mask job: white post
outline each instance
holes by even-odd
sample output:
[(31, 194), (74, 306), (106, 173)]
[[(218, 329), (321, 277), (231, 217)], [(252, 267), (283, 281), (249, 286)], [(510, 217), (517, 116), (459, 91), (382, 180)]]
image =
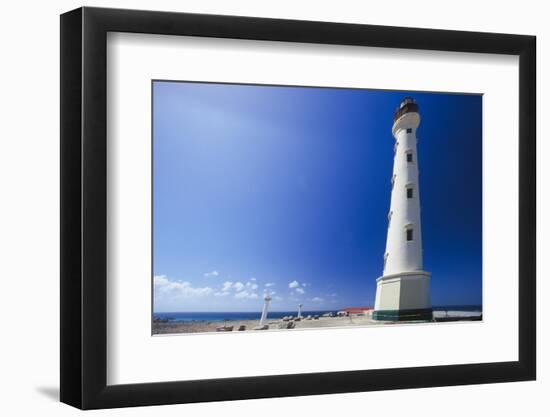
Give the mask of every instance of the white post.
[(259, 325), (262, 326), (267, 325), (266, 320), (267, 320), (268, 306), (268, 305), (271, 300), (271, 298), (268, 292), (267, 291), (264, 295), (264, 303), (261, 316)]
[(297, 317), (301, 319), (302, 317), (302, 312), (301, 310), (303, 305), (301, 304), (299, 304), (298, 307), (298, 313)]
[(392, 133), (395, 139), (393, 174), (391, 180), (392, 189), (390, 207), (388, 214), (388, 225), (386, 249), (384, 256), (383, 275), (377, 279), (377, 288), (373, 318), (381, 320), (423, 320), (432, 318), (429, 282), (431, 274), (423, 270), (423, 257), (420, 206), (419, 178), (416, 131), (420, 123), (419, 105), (411, 98), (405, 98), (395, 112)]

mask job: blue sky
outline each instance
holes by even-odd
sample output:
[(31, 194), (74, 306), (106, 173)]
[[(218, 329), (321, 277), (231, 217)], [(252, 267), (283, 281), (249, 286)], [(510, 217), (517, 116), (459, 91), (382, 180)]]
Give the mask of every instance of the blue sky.
[(468, 95), (371, 90), (193, 83), (154, 81), (153, 145), (154, 157), (153, 179), (154, 311), (260, 311), (264, 289), (273, 292), (272, 310), (292, 310), (301, 302), (306, 310), (328, 309), (374, 305), (375, 281), (382, 273), (390, 198), (394, 140), (391, 131), (393, 111), (404, 96), (413, 96), (419, 104), (422, 121), (417, 131), (424, 255), (424, 269), (432, 273), (432, 301), (434, 305), (481, 304), (482, 226), (482, 96)]

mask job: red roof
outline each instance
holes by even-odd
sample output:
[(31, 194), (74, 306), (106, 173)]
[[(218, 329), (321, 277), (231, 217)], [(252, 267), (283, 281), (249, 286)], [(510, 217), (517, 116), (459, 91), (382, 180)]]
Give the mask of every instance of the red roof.
[(365, 311), (370, 310), (373, 308), (371, 307), (346, 307), (348, 308), (343, 308), (342, 311), (345, 311), (349, 313), (362, 313)]

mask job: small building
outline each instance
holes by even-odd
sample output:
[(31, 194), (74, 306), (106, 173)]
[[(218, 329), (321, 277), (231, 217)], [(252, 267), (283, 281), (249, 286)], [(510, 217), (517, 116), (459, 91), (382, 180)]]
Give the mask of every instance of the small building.
[(349, 315), (368, 314), (372, 308), (373, 307), (348, 307), (343, 309), (340, 311), (347, 313), (347, 315)]

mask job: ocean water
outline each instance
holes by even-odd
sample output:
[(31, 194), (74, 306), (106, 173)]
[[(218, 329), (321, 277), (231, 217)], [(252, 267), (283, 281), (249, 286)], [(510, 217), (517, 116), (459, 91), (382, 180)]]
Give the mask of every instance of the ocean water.
[[(154, 313), (154, 319), (178, 322), (193, 321), (207, 321), (211, 322), (228, 320), (252, 320), (259, 319), (261, 315), (260, 311), (256, 312), (172, 312)], [(458, 311), (481, 312), (483, 308), (479, 305), (463, 305), (461, 306), (453, 305), (447, 306), (434, 306), (433, 311)], [(296, 316), (298, 311), (294, 311), (268, 312), (268, 319), (278, 319), (287, 316)], [(313, 315), (320, 315), (330, 312), (335, 313), (339, 310), (318, 310), (314, 311), (303, 311), (301, 316)]]
[[(165, 312), (161, 313), (154, 313), (154, 319), (173, 321), (177, 322), (190, 321), (211, 321), (238, 320), (252, 320), (259, 319), (261, 315), (261, 312)], [(290, 315), (295, 316), (297, 315), (297, 311), (270, 312), (268, 314), (268, 319), (275, 319)], [(337, 311), (331, 310), (322, 310), (318, 311), (303, 311), (302, 316), (304, 317), (308, 315), (321, 315), (331, 311), (334, 313)]]

